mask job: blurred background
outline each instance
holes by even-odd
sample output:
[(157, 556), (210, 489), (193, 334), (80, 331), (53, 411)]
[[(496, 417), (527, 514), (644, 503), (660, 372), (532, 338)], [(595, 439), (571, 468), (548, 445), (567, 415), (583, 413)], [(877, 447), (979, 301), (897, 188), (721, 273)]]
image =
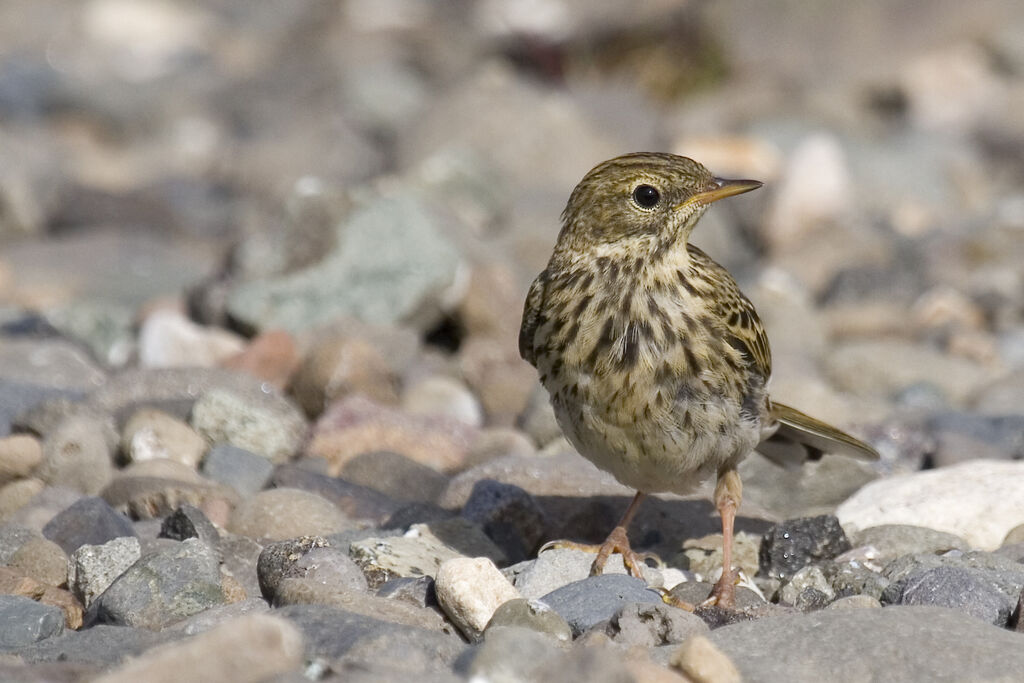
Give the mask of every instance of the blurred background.
[(938, 466), (969, 457), (1024, 457), (1024, 5), (1019, 0), (844, 2), (651, 0), (632, 4), (607, 0), (291, 0), (257, 3), (240, 0), (5, 0), (0, 6), (0, 364), (7, 418), (48, 392), (85, 395), (122, 367), (241, 366), (288, 390), (313, 418), (338, 396), (357, 392), (414, 413), (439, 411), (479, 427), (518, 428), (540, 447), (558, 436), (533, 370), (518, 358), (516, 337), (525, 289), (550, 255), (564, 202), (585, 171), (607, 158), (637, 150), (669, 151), (694, 157), (721, 175), (763, 179), (764, 190), (713, 207), (692, 238), (734, 273), (763, 316), (775, 351), (774, 395), (873, 440), (891, 471)]

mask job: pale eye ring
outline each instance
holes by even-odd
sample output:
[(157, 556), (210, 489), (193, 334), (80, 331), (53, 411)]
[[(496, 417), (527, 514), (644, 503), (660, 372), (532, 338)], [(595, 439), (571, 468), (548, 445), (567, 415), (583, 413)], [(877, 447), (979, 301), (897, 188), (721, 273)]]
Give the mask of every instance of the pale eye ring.
[(660, 192), (653, 186), (646, 184), (640, 184), (632, 191), (632, 199), (638, 206), (644, 209), (653, 209), (659, 202), (661, 198)]

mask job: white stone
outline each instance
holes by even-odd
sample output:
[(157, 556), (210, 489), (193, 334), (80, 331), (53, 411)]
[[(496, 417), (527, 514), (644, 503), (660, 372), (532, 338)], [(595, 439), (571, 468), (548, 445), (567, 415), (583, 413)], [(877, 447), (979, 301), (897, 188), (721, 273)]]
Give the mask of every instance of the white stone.
[(131, 463), (157, 459), (170, 459), (193, 468), (197, 467), (208, 447), (207, 442), (187, 424), (171, 415), (157, 409), (145, 408), (133, 414), (122, 431), (121, 449)]
[(414, 383), (405, 390), (402, 397), (402, 408), (411, 413), (425, 415), (441, 415), (453, 418), (470, 425), (477, 427), (483, 426), (484, 416), (480, 403), (471, 391), (461, 382), (453, 378), (442, 376), (431, 376)]
[(522, 597), (490, 559), (460, 557), (447, 560), (441, 564), (437, 574), (435, 587), (438, 601), (443, 610), (470, 640), (478, 640), (497, 608), (508, 601)]
[(984, 550), (993, 550), (999, 547), (1008, 532), (1024, 522), (1024, 462), (975, 460), (948, 467), (892, 477), (875, 481), (860, 490), (838, 507), (836, 515), (848, 535), (876, 526), (888, 524), (909, 524), (958, 535), (973, 547)]
[(100, 545), (82, 545), (72, 553), (68, 561), (68, 588), (81, 602), (87, 608), (122, 574), (141, 557), (141, 549), (139, 541), (136, 537), (119, 537)]
[(246, 345), (241, 337), (223, 329), (203, 327), (194, 323), (179, 312), (172, 310), (158, 310), (147, 317), (141, 326), (139, 337), (139, 362), (144, 367), (156, 368), (169, 367), (214, 367), (224, 360), (241, 352)]

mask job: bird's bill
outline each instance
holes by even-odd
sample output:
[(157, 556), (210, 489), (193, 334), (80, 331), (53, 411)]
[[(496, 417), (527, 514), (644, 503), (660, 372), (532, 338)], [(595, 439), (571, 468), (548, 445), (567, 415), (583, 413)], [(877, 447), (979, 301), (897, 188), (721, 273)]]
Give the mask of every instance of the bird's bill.
[(692, 196), (676, 208), (695, 203), (706, 205), (721, 199), (744, 193), (760, 188), (764, 183), (755, 180), (737, 179), (725, 179), (715, 177), (709, 184), (707, 189)]

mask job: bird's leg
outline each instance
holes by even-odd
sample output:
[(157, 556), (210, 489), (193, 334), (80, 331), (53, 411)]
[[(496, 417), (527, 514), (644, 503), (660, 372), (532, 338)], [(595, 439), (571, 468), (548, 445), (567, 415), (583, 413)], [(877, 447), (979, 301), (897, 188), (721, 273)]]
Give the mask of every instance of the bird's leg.
[(735, 600), (735, 585), (738, 575), (732, 568), (732, 556), (733, 535), (735, 516), (742, 499), (742, 484), (737, 470), (730, 466), (719, 471), (715, 492), (715, 503), (722, 520), (723, 550), (723, 567), (721, 576), (714, 586), (710, 597), (705, 601), (705, 605), (717, 605), (727, 608), (733, 607)]
[(585, 544), (561, 540), (548, 542), (540, 548), (539, 553), (551, 548), (567, 548), (597, 553), (590, 572), (592, 576), (601, 574), (608, 559), (614, 553), (620, 553), (623, 559), (623, 563), (632, 576), (643, 579), (642, 568), (646, 554), (638, 554), (631, 549), (628, 539), (627, 530), (640, 504), (647, 495), (638, 491), (617, 526), (613, 529), (604, 542), (600, 545)]

